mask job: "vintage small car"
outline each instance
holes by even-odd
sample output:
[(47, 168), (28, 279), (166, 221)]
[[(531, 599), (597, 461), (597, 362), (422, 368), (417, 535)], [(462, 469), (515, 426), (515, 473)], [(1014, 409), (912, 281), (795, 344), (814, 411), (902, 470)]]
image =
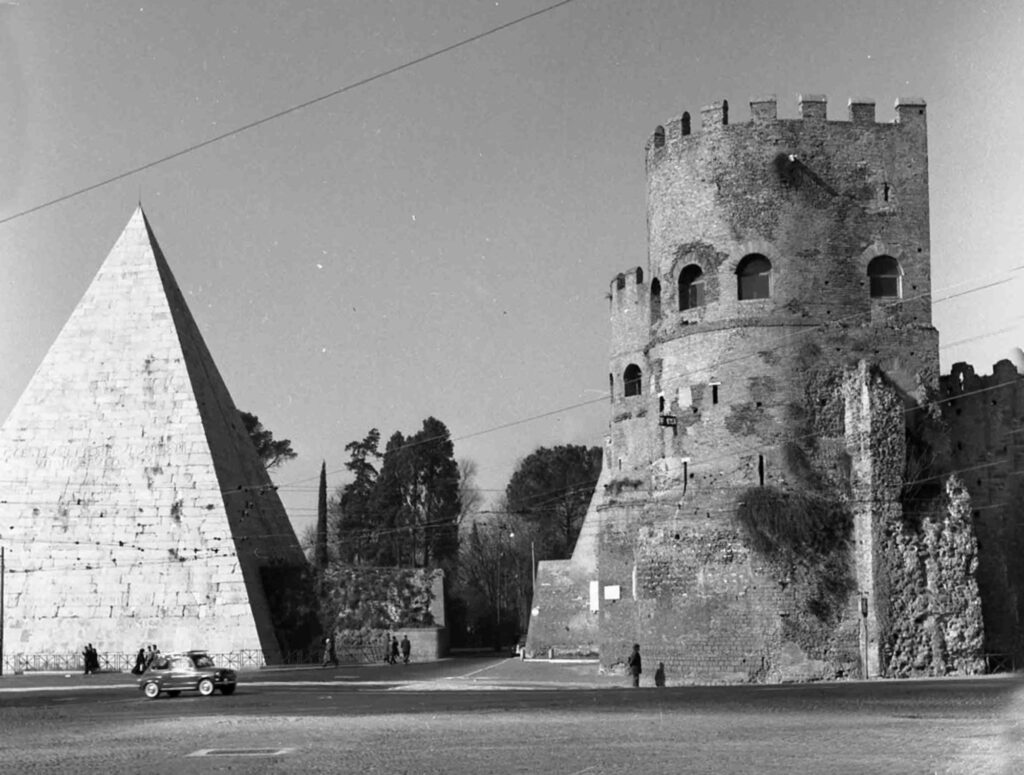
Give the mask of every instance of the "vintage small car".
[(216, 666), (205, 651), (190, 651), (186, 652), (157, 656), (138, 680), (140, 690), (150, 699), (155, 699), (164, 691), (171, 697), (176, 697), (183, 691), (197, 690), (201, 696), (211, 696), (216, 689), (225, 695), (233, 694), (237, 684), (237, 675), (233, 669)]

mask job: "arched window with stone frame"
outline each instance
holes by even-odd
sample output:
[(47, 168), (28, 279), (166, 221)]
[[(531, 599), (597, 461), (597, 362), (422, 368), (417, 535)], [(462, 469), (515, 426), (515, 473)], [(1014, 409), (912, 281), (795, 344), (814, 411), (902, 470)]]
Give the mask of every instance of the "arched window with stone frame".
[(633, 396), (638, 396), (642, 394), (642, 372), (639, 366), (635, 364), (629, 364), (624, 371), (623, 378), (624, 396), (628, 397)]
[(699, 308), (705, 305), (705, 277), (702, 268), (695, 264), (689, 264), (680, 272), (678, 284), (679, 307), (680, 311)]
[(871, 298), (902, 298), (902, 273), (899, 263), (894, 257), (887, 255), (880, 255), (871, 260), (867, 269), (869, 280)]
[(771, 281), (772, 265), (768, 258), (761, 254), (754, 253), (746, 256), (741, 260), (737, 268), (737, 292), (739, 300), (767, 299), (771, 297)]

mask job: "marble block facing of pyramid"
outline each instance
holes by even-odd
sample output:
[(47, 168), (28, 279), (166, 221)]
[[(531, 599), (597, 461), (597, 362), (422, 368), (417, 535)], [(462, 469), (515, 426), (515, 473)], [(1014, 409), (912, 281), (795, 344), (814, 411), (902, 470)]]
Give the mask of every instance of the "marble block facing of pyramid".
[(155, 643), (164, 651), (201, 647), (217, 653), (260, 652), (267, 662), (279, 662), (290, 641), (282, 587), (301, 577), (306, 563), (291, 525), (140, 207), (133, 215), (0, 431), (0, 542), (7, 554), (4, 656), (9, 665), (20, 656), (79, 652), (89, 641), (102, 653), (133, 653), (142, 645)]

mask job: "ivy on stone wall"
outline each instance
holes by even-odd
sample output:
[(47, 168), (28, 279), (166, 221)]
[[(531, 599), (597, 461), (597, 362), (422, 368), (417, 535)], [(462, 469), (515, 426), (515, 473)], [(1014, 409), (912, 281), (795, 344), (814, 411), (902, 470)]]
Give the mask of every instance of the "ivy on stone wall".
[(325, 630), (387, 629), (429, 626), (434, 623), (430, 608), (433, 597), (434, 572), (411, 569), (352, 566), (336, 564), (329, 567), (323, 576), (321, 605), (325, 616)]
[(800, 645), (809, 655), (839, 663), (856, 662), (856, 655), (836, 654), (838, 639), (836, 633), (855, 585), (848, 546), (852, 532), (852, 515), (844, 501), (813, 491), (784, 491), (774, 487), (752, 487), (743, 492), (735, 509), (735, 518), (746, 545), (761, 560), (796, 607), (783, 618), (783, 637)]

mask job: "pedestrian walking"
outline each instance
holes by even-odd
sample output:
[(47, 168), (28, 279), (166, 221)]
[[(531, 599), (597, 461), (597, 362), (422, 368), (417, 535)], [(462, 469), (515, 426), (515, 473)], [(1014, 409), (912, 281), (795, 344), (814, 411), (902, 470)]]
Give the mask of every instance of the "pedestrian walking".
[(337, 667), (338, 665), (335, 642), (331, 637), (326, 637), (324, 643), (322, 667), (326, 667), (330, 665)]
[(401, 652), (404, 664), (408, 664), (410, 659), (411, 649), (411, 644), (406, 633), (401, 642)]
[(628, 670), (632, 677), (632, 687), (639, 687), (640, 683), (640, 676), (642, 672), (642, 665), (641, 661), (640, 648), (639, 644), (634, 644), (632, 652), (627, 662)]
[(397, 663), (400, 648), (397, 636), (392, 638), (389, 659), (389, 664), (393, 665)]
[(656, 687), (665, 687), (665, 671), (663, 662), (659, 662), (654, 678)]

